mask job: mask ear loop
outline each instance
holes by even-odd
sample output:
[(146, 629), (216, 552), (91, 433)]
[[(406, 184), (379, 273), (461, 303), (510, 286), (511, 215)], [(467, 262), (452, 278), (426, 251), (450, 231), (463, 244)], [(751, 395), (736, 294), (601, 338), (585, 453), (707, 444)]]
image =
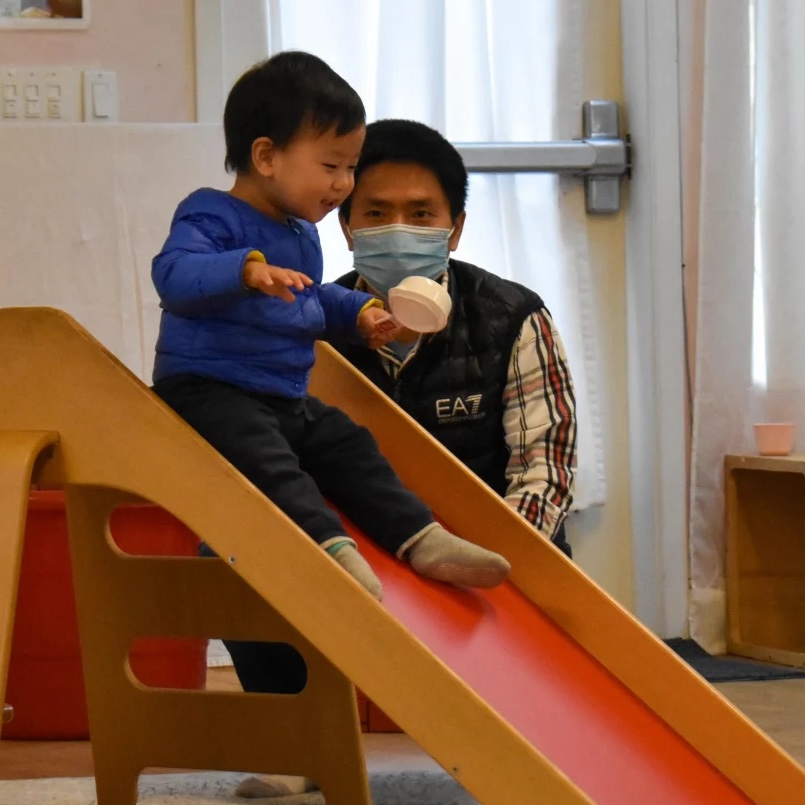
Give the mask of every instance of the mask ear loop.
[[(448, 245), (450, 240), (453, 236), (456, 230), (456, 227), (454, 223), (447, 236)], [(355, 235), (351, 227), (347, 226), (346, 230), (350, 237), (354, 239)], [(428, 229), (431, 227), (417, 227), (420, 229)], [(373, 229), (376, 227), (368, 227), (365, 229)], [(381, 228), (380, 226), (376, 228)]]

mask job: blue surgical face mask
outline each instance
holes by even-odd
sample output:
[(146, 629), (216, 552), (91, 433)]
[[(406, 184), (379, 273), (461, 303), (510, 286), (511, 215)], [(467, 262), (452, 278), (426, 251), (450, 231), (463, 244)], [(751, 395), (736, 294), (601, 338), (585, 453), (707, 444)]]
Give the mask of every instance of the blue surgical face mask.
[(419, 276), (437, 280), (447, 269), (449, 254), (449, 242), (453, 229), (411, 226), (400, 223), (352, 231), (354, 263), (354, 268), (372, 288), (384, 296), (388, 296), (388, 291), (408, 276)]

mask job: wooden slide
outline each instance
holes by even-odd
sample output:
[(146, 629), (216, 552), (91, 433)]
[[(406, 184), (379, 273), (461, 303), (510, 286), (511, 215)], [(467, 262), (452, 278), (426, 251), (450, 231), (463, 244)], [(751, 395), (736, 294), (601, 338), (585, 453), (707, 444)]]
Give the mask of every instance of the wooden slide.
[[(552, 546), (547, 543), (427, 434), (325, 346), (319, 350), (312, 391), (369, 427), (403, 479), (456, 533), (506, 555), (513, 565), (512, 583), (488, 593), (461, 591), (423, 580), (359, 536), (362, 549), (385, 583), (386, 600), (379, 605), (294, 525), (67, 315), (49, 308), (0, 309), (0, 573), (10, 576), (10, 593), (0, 589), (0, 703), (4, 692), (16, 561), (29, 481), (45, 448), (56, 445), (45, 471), (65, 484), (99, 805), (134, 805), (136, 775), (147, 766), (304, 773), (319, 781), (329, 805), (369, 805), (351, 683), (357, 685), (483, 804), (594, 803), (633, 805), (760, 803), (791, 805), (805, 790), (805, 771)], [(131, 637), (160, 635), (284, 640), (297, 646), (309, 664), (309, 685), (298, 697), (145, 689), (128, 671), (125, 654)], [(155, 502), (175, 514), (216, 550), (223, 560), (128, 557), (108, 543), (106, 523), (114, 505), (132, 494)]]

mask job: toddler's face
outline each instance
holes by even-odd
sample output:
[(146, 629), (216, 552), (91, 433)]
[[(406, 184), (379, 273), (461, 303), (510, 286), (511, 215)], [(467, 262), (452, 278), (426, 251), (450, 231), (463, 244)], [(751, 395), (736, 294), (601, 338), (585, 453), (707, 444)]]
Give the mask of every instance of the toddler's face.
[(271, 175), (265, 188), (278, 212), (315, 223), (321, 220), (330, 212), (337, 208), (351, 192), (354, 184), (354, 169), (359, 157), (366, 129), (362, 126), (342, 136), (337, 136), (334, 129), (322, 134), (309, 128), (302, 131), (286, 146), (273, 153)]

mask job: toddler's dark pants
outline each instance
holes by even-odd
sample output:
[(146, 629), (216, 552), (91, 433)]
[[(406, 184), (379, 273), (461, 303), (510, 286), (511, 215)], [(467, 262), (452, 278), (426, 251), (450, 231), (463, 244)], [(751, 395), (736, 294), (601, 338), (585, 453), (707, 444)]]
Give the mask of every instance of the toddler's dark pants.
[[(153, 390), (194, 429), (318, 543), (347, 533), (338, 516), (325, 502), (325, 498), (340, 509), (365, 534), (393, 554), (408, 540), (434, 520), (429, 509), (412, 493), (406, 489), (381, 453), (369, 431), (353, 422), (345, 413), (312, 397), (292, 399), (251, 392), (226, 383), (194, 375), (180, 375), (157, 381)], [(303, 688), (307, 670), (299, 654), (287, 645), (225, 641), (245, 691), (294, 692)], [(214, 555), (205, 545), (201, 555)]]

